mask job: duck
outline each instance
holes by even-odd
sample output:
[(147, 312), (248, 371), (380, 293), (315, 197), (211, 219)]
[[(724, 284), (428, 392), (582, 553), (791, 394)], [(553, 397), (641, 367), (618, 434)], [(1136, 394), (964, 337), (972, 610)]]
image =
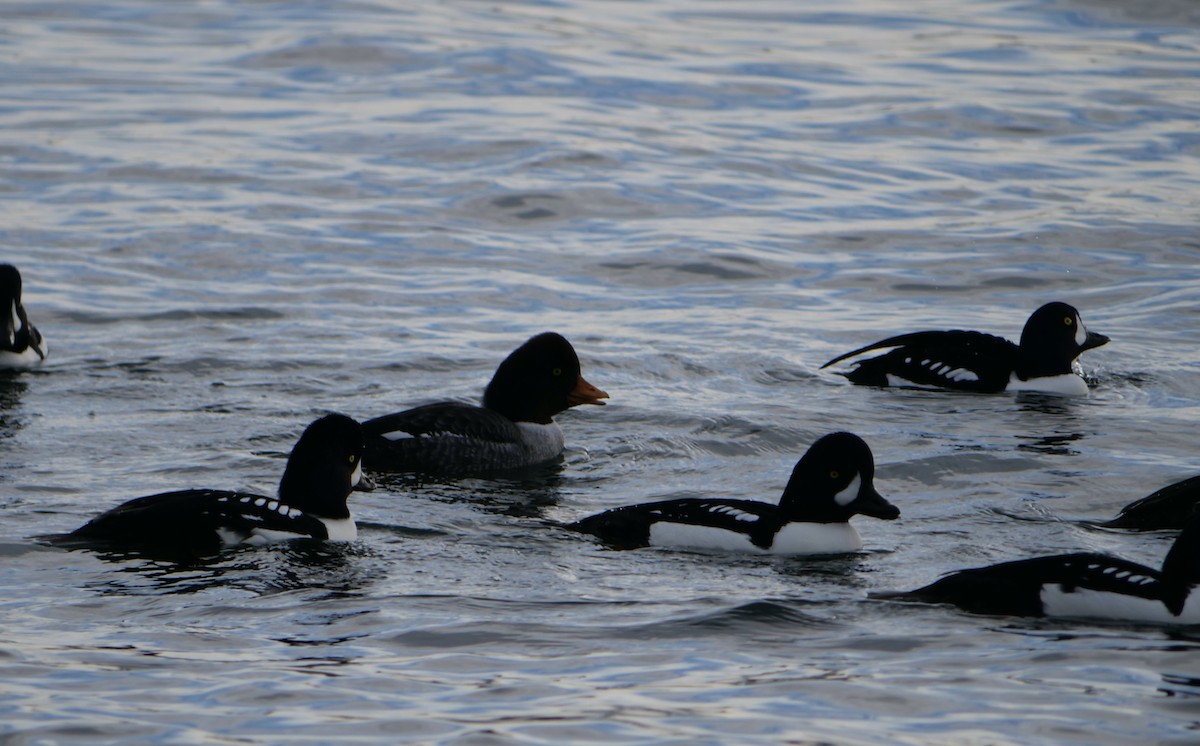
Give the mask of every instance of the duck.
[(992, 615), (1097, 619), (1118, 622), (1192, 625), (1200, 621), (1200, 516), (1193, 516), (1176, 538), (1159, 570), (1108, 554), (1086, 552), (1034, 557), (953, 572), (929, 585), (912, 591), (873, 593), (873, 598), (917, 602), (950, 604), (972, 613)]
[(856, 434), (835, 431), (816, 440), (796, 464), (777, 505), (756, 500), (691, 497), (636, 504), (607, 510), (566, 525), (566, 529), (592, 535), (614, 549), (658, 547), (782, 555), (820, 555), (853, 553), (863, 548), (861, 538), (848, 519), (859, 514), (892, 521), (900, 516), (900, 511), (874, 489), (874, 457), (867, 443)]
[(0, 369), (18, 370), (31, 368), (41, 364), (47, 357), (47, 347), (42, 335), (30, 321), (22, 302), (22, 278), (18, 269), (10, 264), (0, 264), (0, 316), (3, 320), (3, 329), (0, 333)]
[(603, 406), (609, 395), (582, 377), (578, 355), (569, 341), (559, 333), (547, 332), (531, 337), (501, 362), (483, 394), (482, 407), (453, 401), (438, 402), (366, 420), (363, 425), (366, 446), (365, 455), (368, 471), (389, 473), (408, 472), (448, 475), (469, 475), (525, 468), (557, 459), (565, 447), (565, 436), (553, 417), (569, 408), (586, 404)]
[(1181, 529), (1192, 515), (1200, 506), (1200, 476), (1194, 476), (1162, 488), (1121, 508), (1117, 516), (1098, 525), (1108, 528), (1143, 530), (1152, 530)]
[(70, 533), (38, 537), (47, 543), (68, 548), (93, 548), (140, 553), (163, 558), (199, 558), (218, 554), (221, 550), (240, 545), (259, 545), (282, 540), (301, 538), (334, 541), (351, 541), (357, 538), (357, 526), (346, 504), (352, 489), (368, 490), (373, 486), (362, 472), (363, 439), (360, 424), (346, 415), (329, 414), (309, 424), (291, 451), (275, 497), (240, 491), (193, 489), (166, 492), (135, 498), (102, 513)]
[(1110, 337), (1086, 329), (1078, 310), (1064, 302), (1052, 302), (1039, 307), (1026, 321), (1018, 345), (1001, 337), (975, 331), (922, 331), (894, 336), (838, 356), (821, 366), (822, 370), (842, 361), (871, 351), (889, 349), (885, 354), (855, 362), (855, 368), (840, 374), (855, 384), (882, 387), (896, 386), (990, 393), (1024, 391), (1069, 395), (1085, 395), (1090, 391), (1087, 382), (1073, 369), (1076, 360), (1083, 352), (1105, 345)]

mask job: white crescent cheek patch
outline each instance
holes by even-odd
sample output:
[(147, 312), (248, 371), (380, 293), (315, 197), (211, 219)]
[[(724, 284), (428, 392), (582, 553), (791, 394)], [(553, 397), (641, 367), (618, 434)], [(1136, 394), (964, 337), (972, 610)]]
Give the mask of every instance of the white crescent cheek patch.
[(848, 505), (857, 498), (861, 484), (861, 475), (856, 474), (847, 487), (835, 494), (834, 499), (835, 503), (843, 507)]
[(1076, 321), (1076, 328), (1075, 341), (1078, 346), (1082, 346), (1087, 338), (1087, 331), (1081, 320), (1077, 316)]

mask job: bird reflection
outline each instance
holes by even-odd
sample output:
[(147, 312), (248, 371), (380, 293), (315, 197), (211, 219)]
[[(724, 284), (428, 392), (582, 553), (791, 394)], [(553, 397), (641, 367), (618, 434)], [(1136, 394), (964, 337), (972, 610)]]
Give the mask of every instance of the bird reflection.
[[(1200, 677), (1189, 675), (1165, 673), (1162, 677), (1163, 685), (1159, 687), (1159, 691), (1169, 696), (1200, 697)], [(1190, 652), (1195, 652), (1195, 647), (1189, 647)]]
[(263, 547), (249, 547), (228, 551), (217, 555), (183, 561), (124, 551), (93, 551), (101, 560), (122, 565), (86, 587), (103, 595), (188, 595), (218, 589), (238, 589), (258, 596), (312, 588), (318, 588), (328, 592), (351, 593), (360, 591), (371, 582), (371, 574), (363, 569), (361, 557), (371, 555), (371, 551), (356, 542), (327, 542), (311, 540), (293, 540)]
[(0, 371), (0, 439), (12, 438), (24, 426), (24, 422), (19, 413), (21, 401), (28, 387), (27, 383), (23, 380), (20, 374), (10, 371)]
[[(1080, 453), (1070, 445), (1083, 439), (1089, 434), (1082, 430), (1082, 424), (1077, 413), (1077, 408), (1082, 403), (1078, 398), (1026, 392), (1016, 395), (1015, 402), (1022, 417), (1031, 419), (1027, 431), (1044, 434), (1017, 437), (1022, 441), (1016, 448), (1022, 450), (1055, 455), (1076, 455)], [(1079, 430), (1072, 426), (1080, 426)]]
[(1057, 433), (1046, 436), (1034, 437), (1017, 436), (1029, 441), (1018, 444), (1017, 449), (1055, 455), (1077, 455), (1079, 452), (1068, 444), (1081, 440), (1085, 437), (1083, 433)]
[(562, 460), (507, 472), (500, 476), (456, 478), (410, 473), (374, 474), (377, 486), (385, 492), (401, 495), (416, 495), (442, 501), (470, 503), (487, 512), (523, 518), (542, 518), (547, 508), (557, 505), (561, 498), (561, 487), (564, 481)]

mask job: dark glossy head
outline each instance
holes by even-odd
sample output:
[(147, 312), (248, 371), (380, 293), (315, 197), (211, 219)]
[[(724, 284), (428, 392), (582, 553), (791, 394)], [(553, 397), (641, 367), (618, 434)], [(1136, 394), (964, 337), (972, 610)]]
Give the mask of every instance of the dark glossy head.
[(533, 337), (512, 353), (501, 363), (485, 391), (483, 405), (506, 416), (513, 421), (548, 424), (555, 415), (571, 407), (586, 404), (603, 405), (608, 394), (589, 383), (581, 376), (579, 359), (572, 345), (561, 335), (549, 331)]
[(293, 507), (321, 517), (342, 518), (350, 516), (345, 501), (353, 489), (371, 488), (369, 481), (364, 481), (362, 471), (363, 437), (360, 425), (350, 417), (338, 414), (329, 414), (315, 421), (307, 427), (290, 454), (279, 488), (279, 495), (282, 501)]
[(19, 304), (21, 300), (22, 286), (22, 279), (20, 273), (16, 267), (10, 264), (0, 264), (0, 300), (13, 301)]
[(22, 278), (17, 268), (9, 264), (0, 264), (0, 351), (16, 354), (16, 359), (9, 358), (4, 363), (4, 367), (25, 367), (36, 364), (45, 359), (46, 355), (45, 348), (41, 334), (29, 321), (22, 303)]
[(1070, 374), (1073, 361), (1084, 351), (1104, 345), (1110, 340), (1107, 336), (1088, 331), (1084, 325), (1079, 313), (1074, 307), (1062, 302), (1053, 302), (1042, 306), (1031, 315), (1023, 330), (1020, 341), (1020, 348), (1025, 367), (1021, 372), (1025, 377)]
[(0, 316), (3, 320), (0, 339), (0, 345), (5, 349), (16, 349), (18, 341), (17, 337), (25, 322), (21, 303), (22, 281), (19, 271), (13, 266), (9, 264), (0, 264)]
[(793, 519), (823, 522), (842, 522), (857, 514), (866, 515), (886, 520), (897, 519), (900, 511), (873, 488), (874, 460), (869, 446), (858, 436), (845, 432), (837, 432), (822, 437), (814, 443), (796, 465), (779, 504)]

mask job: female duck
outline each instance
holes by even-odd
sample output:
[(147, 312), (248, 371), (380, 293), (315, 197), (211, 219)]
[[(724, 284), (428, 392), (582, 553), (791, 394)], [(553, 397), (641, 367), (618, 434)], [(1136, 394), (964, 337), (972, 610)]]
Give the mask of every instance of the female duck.
[(581, 376), (579, 359), (572, 345), (559, 334), (548, 332), (533, 337), (503, 360), (485, 391), (481, 407), (455, 402), (439, 402), (365, 421), (367, 470), (385, 472), (417, 472), (441, 474), (465, 474), (491, 472), (527, 467), (557, 458), (564, 448), (564, 435), (553, 417), (571, 407), (585, 404), (604, 405), (608, 394), (589, 383)]

